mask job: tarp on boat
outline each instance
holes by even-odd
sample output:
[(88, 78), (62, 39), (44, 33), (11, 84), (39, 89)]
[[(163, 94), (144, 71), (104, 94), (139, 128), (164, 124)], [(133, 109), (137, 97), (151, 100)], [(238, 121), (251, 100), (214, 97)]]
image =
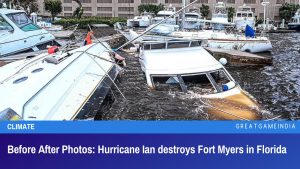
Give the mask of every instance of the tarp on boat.
[(250, 37), (254, 38), (255, 36), (255, 31), (248, 25), (246, 25), (245, 31), (245, 35), (246, 37)]

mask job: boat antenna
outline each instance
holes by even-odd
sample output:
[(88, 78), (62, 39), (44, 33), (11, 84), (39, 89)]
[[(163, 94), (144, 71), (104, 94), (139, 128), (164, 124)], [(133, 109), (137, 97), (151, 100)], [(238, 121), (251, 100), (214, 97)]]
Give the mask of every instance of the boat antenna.
[[(103, 68), (93, 57), (91, 54), (85, 51), (86, 54), (91, 58), (92, 58), (95, 63), (105, 72), (108, 77), (112, 82), (119, 92), (124, 99), (127, 100), (123, 93), (122, 92), (114, 81), (110, 76)], [(100, 43), (98, 44), (101, 44), (104, 48), (108, 50), (109, 54), (110, 53), (118, 54), (115, 51), (109, 48), (98, 39), (94, 36), (93, 36), (96, 41)], [(92, 28), (91, 28), (90, 24), (88, 24), (89, 30), (93, 32)], [(94, 56), (95, 57), (101, 58), (102, 57)], [(118, 66), (117, 64), (116, 66)]]
[(117, 47), (116, 51), (121, 49), (134, 41), (150, 31), (162, 23), (166, 21), (166, 20), (171, 18), (187, 8), (192, 5), (199, 1), (200, 0), (196, 0), (192, 2), (182, 8), (173, 14), (169, 16), (163, 20), (162, 20), (149, 29), (140, 34), (140, 35), (125, 43), (118, 48)]

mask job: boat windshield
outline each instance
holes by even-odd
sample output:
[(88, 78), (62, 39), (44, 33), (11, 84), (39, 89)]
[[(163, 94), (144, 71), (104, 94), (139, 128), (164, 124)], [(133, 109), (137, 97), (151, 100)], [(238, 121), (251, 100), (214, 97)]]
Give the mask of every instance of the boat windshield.
[(36, 25), (34, 25), (30, 19), (25, 15), (27, 14), (20, 12), (22, 13), (15, 13), (7, 14), (7, 17), (12, 21), (21, 29), (24, 31), (28, 31), (39, 30), (40, 28)]
[(170, 16), (169, 14), (157, 14), (157, 17), (162, 17), (166, 18)]
[(194, 40), (196, 41), (185, 41), (169, 40), (171, 41), (160, 43), (147, 43), (143, 45), (143, 49), (146, 50), (164, 49), (170, 49), (179, 48), (194, 47), (201, 46), (201, 42), (200, 40), (198, 41)]
[(196, 19), (200, 17), (198, 15), (190, 14), (185, 14), (185, 17), (188, 18), (195, 18)]
[(13, 28), (1, 15), (0, 17), (0, 31), (12, 31), (13, 29)]
[[(152, 81), (157, 91), (158, 90), (164, 91), (168, 90), (175, 91), (181, 91), (188, 90), (202, 95), (209, 94), (213, 94), (223, 92), (231, 89), (235, 86), (235, 83), (233, 80), (227, 73), (223, 68), (213, 71), (199, 73), (193, 74), (171, 75), (151, 75), (152, 79)], [(224, 89), (224, 85), (229, 83), (229, 82), (234, 84), (231, 88)]]

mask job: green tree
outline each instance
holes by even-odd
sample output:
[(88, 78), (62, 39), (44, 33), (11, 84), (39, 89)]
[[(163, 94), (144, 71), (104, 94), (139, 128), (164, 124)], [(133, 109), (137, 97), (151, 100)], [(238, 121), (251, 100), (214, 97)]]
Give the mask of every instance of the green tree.
[(150, 12), (155, 14), (155, 15), (160, 11), (164, 9), (164, 6), (161, 4), (157, 5), (151, 4), (142, 4), (138, 6), (138, 11), (141, 13), (147, 11), (145, 12)]
[(209, 14), (210, 10), (209, 12), (209, 6), (207, 5), (202, 4), (202, 7), (201, 5), (200, 10), (202, 17), (207, 18)]
[(232, 21), (232, 19), (234, 16), (235, 12), (235, 8), (232, 7), (228, 7), (227, 9), (228, 21)]
[(292, 4), (284, 3), (279, 9), (279, 15), (280, 19), (285, 19), (285, 21), (290, 21), (292, 17), (293, 17), (297, 10), (298, 9), (300, 8), (299, 4), (295, 5), (296, 4)]
[(84, 11), (84, 10), (80, 1), (81, 0), (72, 0), (75, 1), (78, 5), (78, 6), (73, 13), (73, 17), (75, 17), (79, 19), (81, 18)]
[(49, 12), (50, 12), (52, 19), (53, 22), (54, 20), (55, 16), (59, 15), (58, 14), (62, 12), (62, 2), (59, 0), (45, 0), (44, 2), (45, 10)]

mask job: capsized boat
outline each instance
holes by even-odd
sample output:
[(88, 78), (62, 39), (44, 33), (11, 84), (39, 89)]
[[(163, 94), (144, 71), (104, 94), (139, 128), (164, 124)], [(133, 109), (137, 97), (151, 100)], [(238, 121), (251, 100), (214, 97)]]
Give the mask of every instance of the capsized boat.
[(153, 17), (153, 13), (143, 12), (140, 16), (136, 16), (132, 19), (128, 19), (127, 22), (127, 26), (130, 27), (147, 27), (151, 24), (151, 20)]
[(290, 23), (288, 23), (288, 28), (291, 30), (295, 30), (300, 31), (300, 9), (298, 9), (294, 16), (292, 18), (292, 22)]
[(0, 9), (0, 57), (4, 57), (10, 55), (26, 51), (37, 51), (39, 50), (48, 44), (52, 44), (54, 40), (54, 36), (45, 30), (32, 23), (32, 22), (27, 16), (25, 12), (21, 10), (4, 9)]
[(254, 13), (252, 11), (250, 6), (246, 6), (246, 4), (242, 5), (244, 6), (239, 6), (237, 10), (236, 15), (234, 19), (234, 21), (236, 25), (236, 29), (239, 30), (245, 30), (246, 26), (247, 25), (248, 25), (253, 28), (255, 27), (255, 20)]
[(142, 44), (140, 48), (139, 60), (141, 65), (142, 70), (145, 74), (149, 88), (157, 90), (177, 90), (182, 91), (188, 94), (192, 94), (197, 96), (202, 104), (208, 108), (208, 112), (216, 119), (252, 120), (261, 119), (260, 107), (250, 94), (249, 94), (242, 89), (220, 62), (219, 62), (203, 48), (201, 46), (201, 41), (192, 40), (190, 41), (179, 41), (174, 39), (167, 41), (149, 41)]
[(110, 48), (108, 44), (104, 43), (95, 43), (72, 50), (64, 50), (51, 54), (45, 53), (33, 58), (13, 62), (0, 68), (0, 117), (7, 119), (40, 120), (66, 120), (83, 119), (93, 117), (102, 103), (120, 69), (114, 62), (110, 53), (106, 50)]

